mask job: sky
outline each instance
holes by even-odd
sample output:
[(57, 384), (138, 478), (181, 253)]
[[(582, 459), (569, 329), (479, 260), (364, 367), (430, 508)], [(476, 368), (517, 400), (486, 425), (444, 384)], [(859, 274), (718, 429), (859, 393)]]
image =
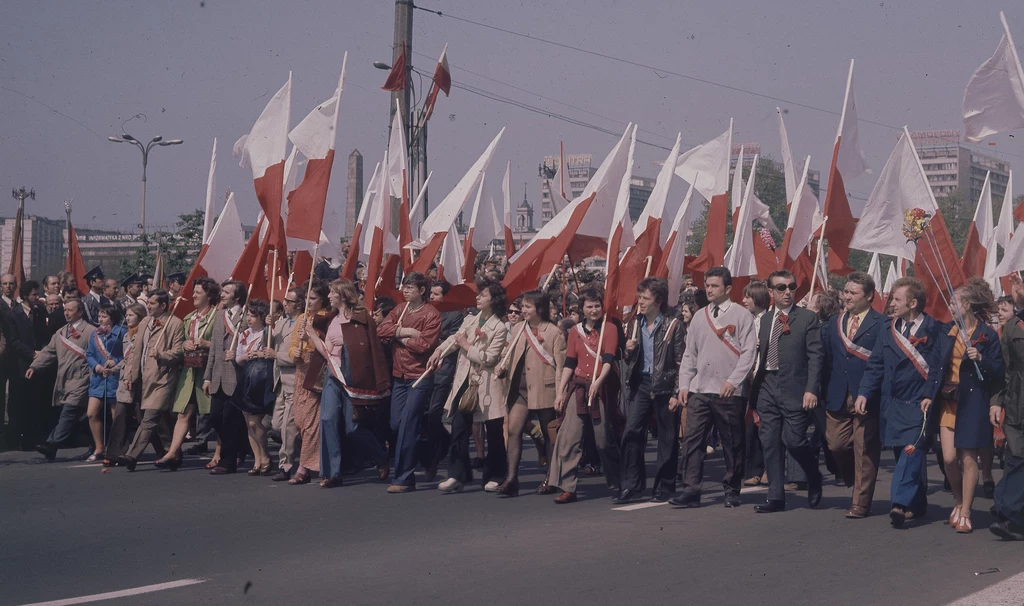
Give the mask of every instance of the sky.
[[(590, 0), (486, 2), (421, 0), (421, 6), (446, 16), (415, 10), (412, 64), (430, 74), (446, 42), (454, 86), (450, 98), (440, 97), (429, 130), (430, 199), (435, 205), (449, 192), (502, 126), (508, 127), (492, 163), (490, 184), (498, 197), (502, 167), (511, 160), (513, 202), (521, 201), (524, 188), (539, 217), (538, 165), (564, 141), (566, 154), (593, 153), (596, 167), (630, 120), (641, 128), (636, 155), (635, 174), (654, 177), (679, 131), (685, 149), (719, 135), (735, 119), (734, 142), (760, 141), (762, 153), (781, 158), (775, 107), (783, 108), (795, 158), (810, 156), (826, 180), (850, 58), (857, 60), (854, 74), (862, 146), (873, 173), (847, 183), (854, 206), (865, 201), (904, 124), (912, 130), (962, 129), (961, 105), (964, 88), (973, 71), (993, 53), (1002, 33), (998, 11), (1005, 10), (1019, 53), (1024, 55), (1024, 2), (915, 0), (827, 3), (793, 0), (696, 2)], [(107, 142), (107, 136), (127, 132), (141, 140), (183, 138), (184, 145), (154, 149), (148, 168), (147, 225), (170, 227), (179, 215), (203, 207), (213, 137), (218, 137), (217, 189), (235, 191), (243, 223), (254, 224), (258, 208), (250, 175), (230, 153), (236, 138), (247, 133), (267, 102), (293, 71), (292, 126), (334, 91), (345, 50), (350, 56), (337, 142), (338, 156), (327, 204), (344, 205), (348, 154), (356, 147), (363, 153), (366, 180), (387, 145), (390, 94), (379, 89), (388, 74), (371, 66), (373, 61), (391, 61), (395, 2), (388, 0), (312, 0), (300, 2), (197, 0), (169, 2), (11, 0), (0, 4), (0, 21), (8, 26), (0, 50), (0, 176), (5, 186), (35, 188), (36, 200), (27, 202), (29, 213), (62, 219), (64, 199), (73, 199), (75, 225), (130, 229), (140, 221), (141, 153), (130, 145)], [(1024, 133), (993, 136), (978, 148), (1024, 166)], [(617, 133), (605, 132), (470, 93), (459, 83)], [(539, 38), (644, 65), (638, 66), (546, 43)], [(17, 201), (6, 198), (0, 216), (13, 216)], [(473, 24), (466, 20), (510, 30), (512, 34)]]

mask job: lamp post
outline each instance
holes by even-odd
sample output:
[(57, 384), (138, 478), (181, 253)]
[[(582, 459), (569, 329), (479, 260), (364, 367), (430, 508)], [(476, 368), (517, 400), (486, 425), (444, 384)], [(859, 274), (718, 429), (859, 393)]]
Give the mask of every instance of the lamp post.
[(148, 162), (148, 156), (151, 149), (155, 146), (168, 146), (181, 144), (183, 141), (179, 139), (175, 139), (164, 141), (162, 136), (155, 136), (148, 144), (144, 144), (129, 134), (125, 133), (119, 136), (109, 136), (107, 140), (117, 143), (130, 143), (139, 148), (142, 153), (142, 162), (143, 166), (142, 179), (142, 197), (141, 220), (139, 226), (144, 237), (146, 222), (145, 216), (146, 210), (146, 173)]

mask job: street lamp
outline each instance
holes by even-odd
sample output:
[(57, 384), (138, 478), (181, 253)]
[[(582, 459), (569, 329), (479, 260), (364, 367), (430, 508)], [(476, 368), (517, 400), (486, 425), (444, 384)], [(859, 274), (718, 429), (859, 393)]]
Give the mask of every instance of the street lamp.
[(179, 139), (175, 139), (164, 141), (162, 136), (156, 136), (147, 144), (143, 145), (143, 143), (127, 133), (123, 133), (119, 136), (108, 136), (109, 141), (117, 143), (130, 143), (139, 148), (142, 153), (142, 162), (143, 166), (142, 179), (142, 207), (140, 227), (143, 235), (145, 234), (145, 228), (146, 222), (145, 218), (146, 208), (146, 173), (148, 162), (148, 156), (151, 149), (155, 146), (164, 146), (177, 145), (184, 142)]

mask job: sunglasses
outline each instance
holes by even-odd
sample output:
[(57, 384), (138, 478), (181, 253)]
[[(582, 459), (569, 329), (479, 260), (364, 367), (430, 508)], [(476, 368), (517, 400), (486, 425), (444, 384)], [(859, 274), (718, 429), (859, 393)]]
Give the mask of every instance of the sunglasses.
[(520, 310), (512, 309), (511, 309), (507, 312), (511, 315), (513, 314), (517, 315), (521, 314)]
[(773, 287), (776, 292), (782, 293), (786, 291), (787, 289), (791, 291), (795, 291), (798, 287), (796, 283), (792, 283), (790, 284), (778, 284)]

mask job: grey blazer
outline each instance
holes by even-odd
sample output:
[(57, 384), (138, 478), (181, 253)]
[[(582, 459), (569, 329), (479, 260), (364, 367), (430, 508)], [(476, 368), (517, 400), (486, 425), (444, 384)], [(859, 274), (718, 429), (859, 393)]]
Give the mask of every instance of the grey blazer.
[(227, 329), (225, 322), (225, 310), (218, 309), (214, 320), (211, 338), (211, 348), (204, 376), (204, 382), (210, 382), (210, 393), (215, 394), (220, 391), (227, 396), (233, 396), (237, 385), (236, 364), (225, 360), (225, 352), (230, 350), (233, 339), (233, 333)]
[[(821, 374), (824, 358), (824, 354), (820, 338), (820, 328), (817, 314), (804, 308), (793, 306), (788, 319), (789, 331), (779, 335), (779, 374), (785, 387), (785, 408), (801, 411), (804, 392), (808, 392), (820, 397)], [(758, 326), (758, 360), (752, 388), (752, 398), (756, 398), (765, 375), (767, 354), (772, 324), (775, 318), (774, 307), (762, 316)]]

